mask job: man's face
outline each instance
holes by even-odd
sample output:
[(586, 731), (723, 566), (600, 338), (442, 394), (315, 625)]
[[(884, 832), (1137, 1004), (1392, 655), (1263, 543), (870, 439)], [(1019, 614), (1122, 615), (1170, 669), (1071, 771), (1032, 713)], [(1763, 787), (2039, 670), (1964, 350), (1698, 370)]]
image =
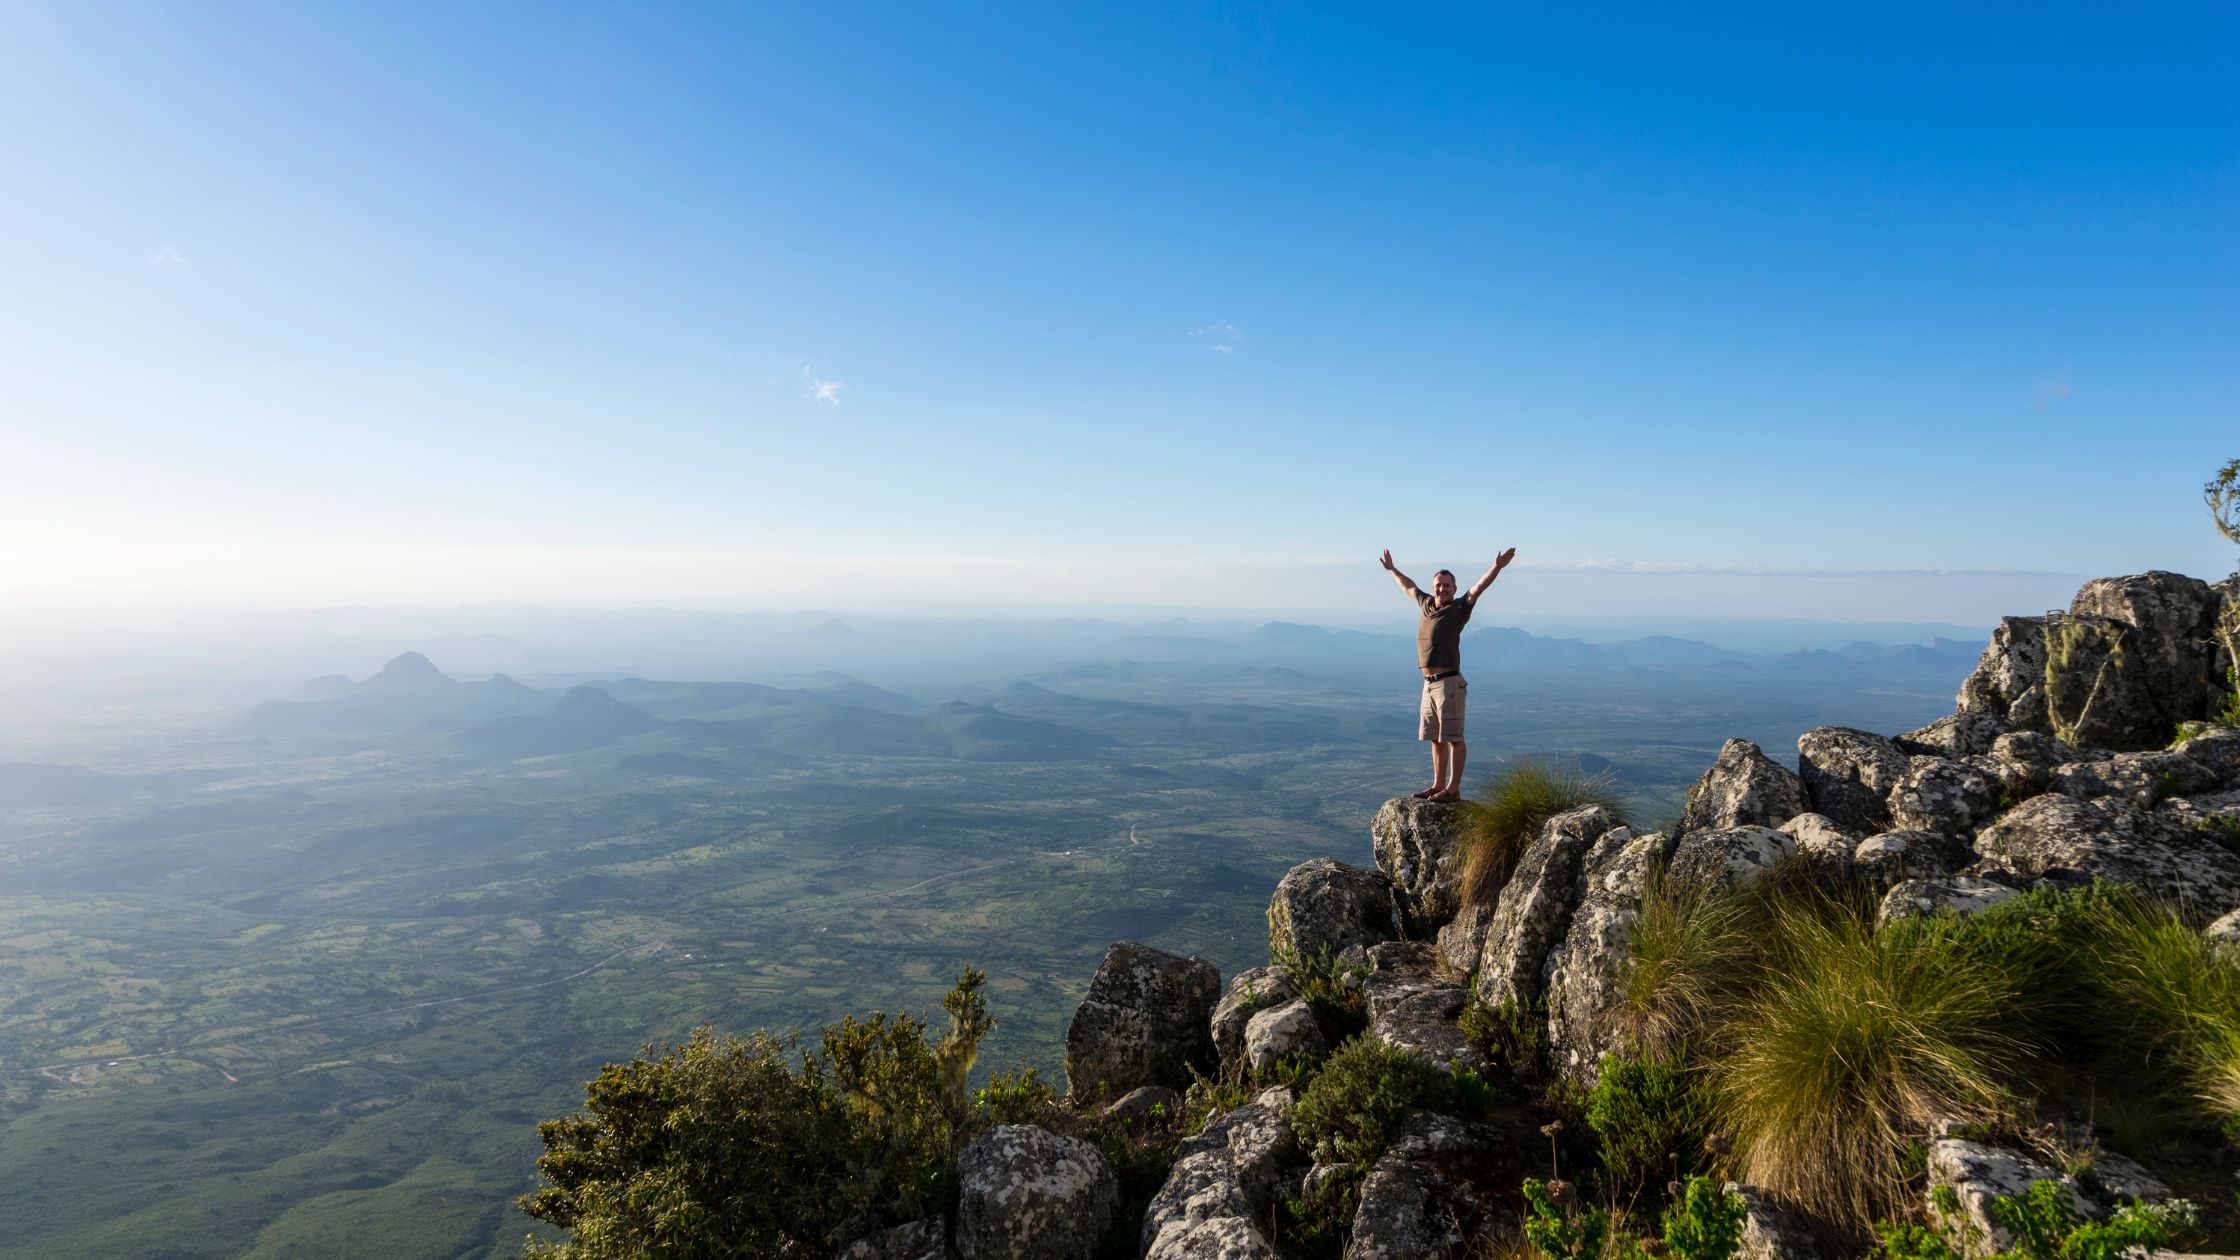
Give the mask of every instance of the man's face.
[(1452, 601), (1457, 590), (1456, 582), (1452, 575), (1442, 573), (1435, 577), (1433, 591), (1435, 603), (1443, 607)]

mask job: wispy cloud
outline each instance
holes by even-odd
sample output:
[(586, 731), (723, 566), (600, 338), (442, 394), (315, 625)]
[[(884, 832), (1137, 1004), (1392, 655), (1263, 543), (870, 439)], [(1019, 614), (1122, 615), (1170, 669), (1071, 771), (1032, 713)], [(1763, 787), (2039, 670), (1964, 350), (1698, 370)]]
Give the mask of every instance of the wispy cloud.
[(2069, 397), (2071, 393), (2071, 385), (2067, 373), (2040, 379), (2033, 389), (2033, 405), (2042, 408), (2056, 401)]
[(1239, 342), (1243, 339), (1243, 332), (1231, 322), (1223, 320), (1211, 323), (1191, 331), (1189, 335), (1207, 343), (1214, 352), (1223, 355), (1233, 355)]
[(841, 403), (840, 395), (846, 388), (844, 383), (834, 380), (819, 379), (812, 365), (805, 363), (800, 371), (809, 395), (815, 402), (837, 408)]
[(146, 260), (152, 265), (164, 267), (185, 266), (190, 261), (174, 247), (167, 245), (151, 252)]
[(1618, 576), (1709, 576), (1838, 579), (1995, 577), (2000, 578), (2074, 578), (2080, 574), (2049, 571), (1992, 569), (1859, 568), (1786, 566), (1707, 561), (1665, 561), (1622, 559), (1538, 560), (1531, 567), (1550, 572)]

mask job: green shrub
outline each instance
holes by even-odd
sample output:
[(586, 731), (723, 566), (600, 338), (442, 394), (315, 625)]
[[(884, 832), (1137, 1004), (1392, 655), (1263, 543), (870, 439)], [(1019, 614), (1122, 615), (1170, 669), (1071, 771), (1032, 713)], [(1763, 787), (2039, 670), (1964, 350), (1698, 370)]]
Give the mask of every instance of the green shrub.
[(1518, 1075), (1530, 1078), (1540, 1074), (1548, 1045), (1547, 1014), (1544, 997), (1523, 1005), (1509, 999), (1490, 1007), (1477, 999), (1474, 978), (1457, 1024), (1466, 1038), (1512, 1069)]
[(1544, 1183), (1528, 1177), (1521, 1186), (1528, 1210), (1521, 1225), (1527, 1241), (1545, 1260), (1599, 1260), (1608, 1230), (1608, 1214), (1598, 1207), (1580, 1208), (1574, 1187), (1565, 1182)]
[(1728, 1192), (1711, 1179), (1692, 1175), (1664, 1213), (1661, 1235), (1667, 1253), (1681, 1260), (1729, 1260), (1739, 1248), (1747, 1216), (1746, 1204), (1740, 1195)]
[(2096, 912), (2088, 925), (2089, 947), (2079, 951), (2078, 991), (2102, 1016), (2091, 1021), (2094, 1032), (2132, 1062), (2143, 1066), (2180, 1094), (2206, 1108), (2213, 1120), (2225, 1125), (2240, 1124), (2240, 962), (2206, 941), (2178, 911), (2120, 892), (2102, 890), (2093, 898)]
[(1767, 945), (1762, 923), (1762, 899), (1736, 891), (1710, 890), (1673, 881), (1661, 867), (1648, 874), (1640, 913), (1618, 981), (1619, 999), (1614, 1017), (1619, 1035), (1652, 1057), (1673, 1053), (1749, 989)]
[(1688, 1065), (1685, 1053), (1677, 1049), (1669, 1055), (1637, 1058), (1620, 1055), (1605, 1056), (1596, 1085), (1587, 1094), (1584, 1110), (1587, 1123), (1596, 1136), (1609, 1191), (1622, 1194), (1640, 1190), (1654, 1180), (1694, 1170), (1710, 1127), (1710, 1108), (1700, 1072)]
[(1574, 767), (1553, 766), (1527, 758), (1510, 758), (1486, 781), (1468, 812), (1459, 841), (1462, 857), (1462, 895), (1465, 905), (1492, 906), (1522, 855), (1549, 817), (1586, 805), (1601, 805), (1623, 820), (1624, 813), (1612, 773), (1587, 774)]
[(1059, 1105), (1058, 1091), (1040, 1076), (1039, 1071), (1031, 1066), (1023, 1066), (1014, 1072), (995, 1074), (973, 1094), (973, 1106), (987, 1125), (1045, 1123), (1049, 1113)]
[(1367, 1024), (1365, 981), (1367, 968), (1346, 961), (1327, 944), (1322, 944), (1311, 957), (1302, 957), (1295, 948), (1286, 945), (1271, 947), (1271, 962), (1289, 969), (1293, 987), (1308, 1004), (1319, 1028), (1332, 1043), (1359, 1033)]
[(1366, 1033), (1340, 1044), (1297, 1100), (1290, 1112), (1290, 1123), (1299, 1140), (1318, 1162), (1366, 1172), (1390, 1145), (1407, 1113), (1420, 1107), (1439, 1106), (1452, 1097), (1452, 1079), (1418, 1052), (1391, 1045)]
[[(685, 1046), (649, 1047), (629, 1064), (610, 1064), (587, 1086), (584, 1110), (537, 1126), (546, 1152), (537, 1161), (544, 1185), (519, 1201), (526, 1214), (571, 1231), (563, 1244), (530, 1244), (529, 1255), (553, 1260), (615, 1260), (827, 1254), (841, 1238), (880, 1221), (914, 1219), (946, 1206), (955, 1152), (984, 1121), (964, 1088), (979, 1042), (994, 1025), (981, 994), (984, 975), (968, 968), (945, 1000), (951, 1027), (938, 1044), (926, 1041), (923, 1021), (906, 1014), (848, 1018), (822, 1029), (812, 1052), (764, 1032), (736, 1038), (700, 1028)], [(1014, 1085), (1006, 1098), (1022, 1100), (1032, 1087)]]

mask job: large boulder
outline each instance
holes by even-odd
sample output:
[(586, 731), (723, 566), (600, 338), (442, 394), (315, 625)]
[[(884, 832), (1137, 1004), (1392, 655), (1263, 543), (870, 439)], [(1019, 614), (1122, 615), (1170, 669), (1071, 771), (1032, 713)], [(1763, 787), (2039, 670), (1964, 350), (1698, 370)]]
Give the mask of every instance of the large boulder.
[(1811, 808), (1800, 777), (1767, 757), (1754, 742), (1732, 738), (1723, 745), (1716, 760), (1689, 793), (1680, 826), (1681, 833), (1746, 825), (1778, 826)]
[[(2093, 580), (2081, 588), (2070, 607), (2071, 618), (2101, 618), (2127, 627), (2121, 673), (2139, 693), (2138, 721), (2113, 728), (2115, 739), (2080, 738), (2077, 742), (2089, 746), (2136, 750), (2161, 747), (2167, 741), (2175, 722), (2208, 715), (2212, 697), (2221, 693), (2214, 670), (2217, 654), (2216, 634), (2220, 602), (2215, 591), (2201, 580), (2174, 573), (2151, 571), (2141, 575)], [(2056, 644), (2049, 636), (2049, 662), (2054, 661)]]
[(1970, 763), (1936, 756), (1917, 756), (1886, 798), (1890, 816), (1896, 828), (1931, 831), (1958, 837), (1970, 836), (1997, 815), (2002, 786), (1994, 776)]
[(1178, 955), (1125, 940), (1111, 945), (1066, 1030), (1065, 1063), (1070, 1095), (1080, 1101), (1121, 1095), (1144, 1085), (1187, 1086), (1194, 1071), (1208, 1074), (1217, 1067), (1210, 1032), (1210, 1013), (1221, 993), (1218, 971), (1206, 960)]
[(1146, 1208), (1141, 1237), (1144, 1260), (1275, 1260), (1276, 1253), (1257, 1223), (1273, 1202), (1279, 1182), (1303, 1159), (1286, 1117), (1295, 1098), (1287, 1087), (1269, 1088), (1239, 1109), (1213, 1117), (1199, 1134), (1182, 1142), (1168, 1177)]
[(1564, 1078), (1591, 1087), (1597, 1079), (1602, 1056), (1621, 1047), (1620, 1030), (1613, 1026), (1623, 996), (1620, 987), (1650, 877), (1671, 850), (1671, 841), (1661, 833), (1638, 835), (1623, 827), (1606, 832), (1590, 849), (1583, 863), (1583, 894), (1564, 937), (1549, 958), (1547, 988), (1551, 1061)]
[(1962, 918), (2020, 895), (2014, 887), (1971, 876), (1953, 876), (1939, 879), (1905, 879), (1892, 886), (1881, 901), (1877, 917), (1878, 926), (1884, 926), (1901, 919), (1948, 913)]
[(1945, 833), (1913, 829), (1884, 832), (1862, 840), (1854, 853), (1852, 872), (1866, 884), (1887, 887), (1908, 880), (1945, 878), (1968, 863), (1972, 855), (1964, 843)]
[(1428, 937), (1455, 916), (1461, 901), (1462, 844), (1470, 806), (1460, 802), (1437, 802), (1411, 798), (1388, 800), (1374, 816), (1371, 829), (1373, 854), (1379, 870), (1388, 878), (1401, 919), (1412, 936)]
[(1963, 683), (1956, 699), (1958, 714), (1993, 716), (2011, 731), (2049, 732), (2044, 691), (2046, 657), (2044, 617), (2010, 617), (2001, 619), (1975, 669)]
[(1987, 753), (1999, 737), (2006, 732), (2005, 723), (1995, 716), (1985, 713), (1954, 713), (1924, 727), (1895, 737), (1892, 742), (1903, 751), (1913, 755), (1931, 755), (1956, 758)]
[[(2036, 1180), (2055, 1180), (2063, 1186), (2073, 1211), (2083, 1214), (2089, 1205), (2077, 1194), (2074, 1180), (2013, 1150), (1955, 1137), (1942, 1137), (1930, 1142), (1927, 1160), (1931, 1222), (1968, 1256), (1984, 1256), (2010, 1249), (2015, 1238), (1993, 1215), (1992, 1204), (1999, 1196), (2021, 1197)], [(1934, 1206), (1934, 1190), (1946, 1186), (1955, 1193), (1960, 1204), (1956, 1219), (1948, 1217)]]
[(1343, 1254), (1346, 1260), (1412, 1260), (1454, 1254), (1492, 1218), (1502, 1188), (1495, 1184), (1496, 1169), (1508, 1167), (1500, 1135), (1486, 1126), (1435, 1113), (1419, 1112), (1407, 1119), (1399, 1136), (1361, 1183), (1352, 1235)]
[(1414, 1051), (1444, 1070), (1455, 1064), (1484, 1073), (1493, 1066), (1489, 1057), (1466, 1038), (1458, 1024), (1467, 995), (1464, 986), (1445, 977), (1433, 946), (1423, 942), (1388, 942), (1370, 950), (1372, 968), (1363, 985), (1370, 1033), (1393, 1046)]
[(1364, 947), (1395, 938), (1395, 909), (1390, 882), (1379, 872), (1362, 870), (1331, 859), (1318, 857), (1294, 867), (1278, 882), (1268, 910), (1270, 957), (1279, 961), (1311, 962), (1326, 949), (1333, 957), (1356, 945)]
[(1811, 809), (1849, 827), (1870, 833), (1890, 826), (1888, 795), (1911, 768), (1911, 758), (1890, 740), (1871, 733), (1843, 727), (1821, 727), (1805, 732), (1799, 739), (1799, 773), (1810, 800)]
[(1740, 888), (1761, 879), (1776, 863), (1796, 853), (1796, 843), (1790, 835), (1765, 826), (1745, 826), (1692, 833), (1681, 837), (1673, 849), (1667, 875), (1675, 886), (1702, 890)]
[(1243, 971), (1231, 980), (1225, 993), (1213, 1011), (1210, 1022), (1210, 1034), (1216, 1055), (1224, 1071), (1234, 1073), (1242, 1069), (1246, 1030), (1253, 1016), (1263, 1010), (1284, 1004), (1299, 996), (1290, 969), (1280, 964)]
[(1602, 835), (1621, 824), (1614, 813), (1598, 805), (1587, 805), (1551, 817), (1527, 848), (1499, 897), (1475, 971), (1475, 999), (1490, 1011), (1509, 1007), (1519, 1014), (1530, 1010), (1542, 994), (1546, 958), (1567, 931), (1580, 891), (1578, 883), (1586, 853)]
[(1848, 868), (1861, 837), (1859, 834), (1818, 813), (1807, 813), (1796, 816), (1777, 829), (1790, 837), (1799, 856), (1817, 862), (1830, 864), (1839, 868)]
[(2178, 899), (2192, 915), (2205, 920), (2240, 905), (2240, 861), (2206, 829), (2184, 827), (2122, 799), (2083, 800), (2058, 793), (2027, 800), (1978, 835), (1975, 848), (1979, 859), (1972, 873), (2022, 884), (2042, 879), (2060, 883), (2080, 883), (2098, 879), (2133, 886), (2152, 896)]
[(958, 1244), (965, 1260), (1090, 1260), (1118, 1205), (1117, 1181), (1102, 1155), (1089, 1143), (1030, 1125), (1002, 1125), (989, 1129), (958, 1155)]
[(1250, 1072), (1268, 1072), (1287, 1061), (1318, 1062), (1328, 1053), (1329, 1045), (1305, 999), (1295, 999), (1257, 1012), (1248, 1022), (1244, 1039), (1244, 1062)]
[(2003, 734), (1978, 764), (1997, 781), (2003, 798), (2017, 802), (2051, 789), (2055, 771), (2066, 765), (2093, 757), (2044, 733), (2031, 731)]
[(2116, 797), (2144, 807), (2169, 797), (2217, 790), (2221, 778), (2213, 767), (2177, 749), (2115, 754), (2101, 759), (2064, 765), (2054, 769), (2049, 777), (2054, 791), (2085, 799)]
[(1441, 965), (1453, 975), (1466, 976), (1475, 969), (1484, 947), (1485, 939), (1494, 919), (1495, 906), (1478, 903), (1470, 903), (1462, 906), (1454, 918), (1438, 930), (1436, 937), (1437, 953)]

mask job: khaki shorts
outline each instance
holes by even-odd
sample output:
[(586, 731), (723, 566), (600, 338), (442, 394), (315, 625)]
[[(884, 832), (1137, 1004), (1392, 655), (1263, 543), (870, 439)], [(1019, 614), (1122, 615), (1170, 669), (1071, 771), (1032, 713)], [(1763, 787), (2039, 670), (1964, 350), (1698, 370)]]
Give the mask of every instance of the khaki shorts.
[(1459, 742), (1464, 740), (1464, 721), (1468, 682), (1458, 674), (1437, 680), (1426, 679), (1419, 712), (1421, 741)]

